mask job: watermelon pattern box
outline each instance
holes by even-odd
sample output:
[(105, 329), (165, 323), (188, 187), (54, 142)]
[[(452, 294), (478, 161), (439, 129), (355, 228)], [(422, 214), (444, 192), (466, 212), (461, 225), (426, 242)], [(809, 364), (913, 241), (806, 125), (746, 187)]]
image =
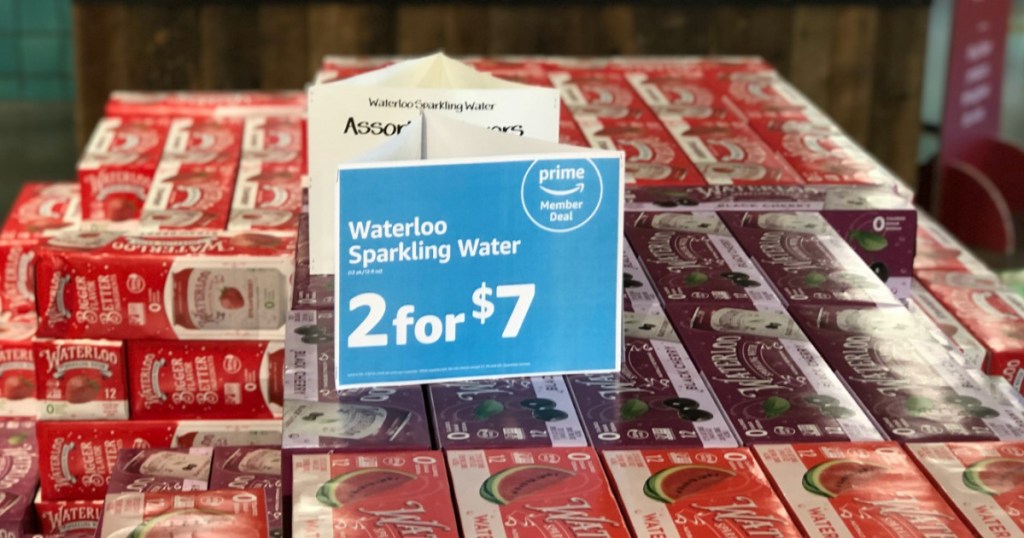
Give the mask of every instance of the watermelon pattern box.
[(719, 447), (735, 447), (738, 442), (716, 401), (697, 371), (682, 345), (668, 342), (631, 339), (626, 338), (621, 373), (566, 376), (568, 383), (591, 445), (600, 449), (669, 446)]
[(564, 378), (560, 376), (538, 376), (532, 377), (472, 380), (431, 384), (427, 386), (430, 397), (436, 443), (442, 449), (516, 447), (587, 447), (587, 439)]
[(441, 452), (417, 451), (385, 453), (336, 453), (295, 455), (293, 461), (294, 482), (292, 502), (292, 535), (296, 538), (400, 538), (411, 535), (421, 535), (439, 538), (458, 538), (460, 534), (449, 486), (444, 458)]
[(278, 538), (284, 535), (284, 513), (282, 495), (282, 471), (281, 466), (282, 454), (280, 448), (266, 447), (216, 447), (214, 451), (212, 468), (209, 481), (209, 490), (231, 490), (262, 489), (265, 493), (271, 538)]
[(121, 449), (118, 453), (116, 462), (107, 485), (107, 493), (150, 492), (207, 491), (213, 455), (213, 449), (209, 447), (193, 447), (191, 448), (175, 448)]
[(907, 308), (918, 321), (932, 329), (936, 333), (941, 336), (941, 340), (955, 350), (963, 360), (964, 367), (970, 369), (983, 369), (987, 354), (986, 349), (953, 314), (948, 311), (921, 283), (914, 279), (912, 286), (912, 294), (907, 304)]
[(132, 492), (107, 495), (104, 504), (104, 511), (99, 538), (118, 538), (126, 536), (215, 536), (219, 537), (240, 536), (256, 538), (269, 538), (264, 492), (258, 489), (248, 490), (225, 490), (198, 492)]
[(31, 421), (6, 418), (0, 424), (0, 465), (0, 535), (15, 537), (30, 534), (35, 527), (35, 515), (32, 509), (35, 492), (39, 482), (39, 456), (35, 448)]
[(625, 233), (665, 305), (678, 304), (716, 304), (746, 306), (760, 304), (781, 305), (765, 278), (752, 263), (715, 213), (645, 213), (626, 213)]
[(977, 535), (986, 538), (996, 538), (1024, 535), (1024, 498), (1021, 494), (1024, 483), (1024, 442), (994, 442), (990, 443), (927, 443), (907, 445), (907, 449), (924, 471)]
[(429, 421), (423, 389), (419, 386), (382, 386), (336, 391), (333, 333), (335, 327), (333, 310), (302, 310), (289, 313), (286, 346), (284, 426), (284, 449), (325, 447), (335, 449), (360, 450), (382, 449), (389, 450), (421, 450), (432, 448)]
[(747, 309), (697, 306), (673, 308), (668, 311), (690, 355), (744, 444), (767, 442), (805, 441), (844, 441), (881, 440), (882, 436), (854, 398), (847, 390), (786, 312), (779, 308)]
[(904, 441), (994, 440), (1020, 438), (1024, 433), (1012, 416), (1016, 412), (991, 396), (971, 378), (955, 356), (939, 342), (903, 307), (818, 307), (804, 306), (790, 310), (818, 349), (892, 440)]
[(661, 311), (661, 305), (657, 294), (653, 288), (645, 271), (633, 250), (627, 241), (623, 243), (623, 311), (634, 313), (656, 313)]
[(754, 450), (763, 467), (807, 536), (819, 538), (842, 536), (857, 538), (901, 538), (966, 537), (974, 536), (897, 443), (883, 443), (835, 444), (757, 445)]
[(464, 538), (516, 537), (521, 538), (583, 538), (599, 536), (605, 538), (629, 538), (630, 534), (609, 485), (597, 453), (591, 448), (538, 448), (521, 449), (454, 450), (446, 453)]
[(605, 464), (634, 535), (638, 538), (725, 538), (765, 536), (795, 538), (801, 535), (749, 450), (744, 448), (730, 449), (678, 449), (610, 450), (602, 452)]
[(40, 531), (45, 537), (58, 536), (64, 538), (95, 538), (102, 518), (103, 506), (103, 500), (53, 501), (43, 501), (40, 494), (36, 495), (34, 506), (40, 522)]
[(894, 305), (900, 303), (875, 272), (862, 261), (820, 214), (801, 212), (724, 212), (719, 215), (755, 263), (773, 284), (778, 294), (787, 305), (802, 304), (843, 304)]
[(40, 401), (40, 420), (127, 420), (129, 416), (129, 389), (123, 342), (99, 340), (64, 340), (34, 339), (33, 346), (36, 374), (37, 393)]

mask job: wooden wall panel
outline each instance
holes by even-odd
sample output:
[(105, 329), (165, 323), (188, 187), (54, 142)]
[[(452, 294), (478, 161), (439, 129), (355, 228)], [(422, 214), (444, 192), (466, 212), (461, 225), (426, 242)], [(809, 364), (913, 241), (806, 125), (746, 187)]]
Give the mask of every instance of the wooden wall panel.
[(116, 5), (83, 4), (75, 6), (72, 15), (72, 28), (74, 43), (75, 81), (75, 109), (76, 143), (79, 148), (83, 147), (97, 120), (101, 117), (104, 104), (111, 89), (123, 86), (127, 76), (127, 65), (123, 50), (123, 33), (119, 31), (127, 21), (127, 7)]
[[(828, 96), (827, 111), (847, 132), (850, 136), (862, 144), (867, 144), (871, 119), (870, 112), (872, 102), (874, 79), (873, 61), (880, 38), (878, 34), (878, 8), (873, 6), (848, 6), (838, 8), (831, 56), (829, 60), (830, 75), (826, 92)], [(916, 148), (916, 134), (914, 142)]]
[(125, 62), (128, 66), (126, 84), (129, 89), (190, 89), (199, 88), (199, 7), (195, 5), (174, 6), (154, 3), (139, 3), (129, 8), (127, 24), (115, 32), (123, 34)]
[(261, 82), (261, 52), (260, 35), (253, 30), (259, 27), (259, 13), (258, 6), (251, 4), (212, 4), (201, 6), (199, 14), (199, 69), (197, 86), (209, 89), (258, 88)]
[(311, 79), (309, 56), (308, 27), (308, 6), (296, 3), (264, 3), (259, 6), (259, 28), (261, 59), (261, 67), (260, 71), (261, 87), (269, 89), (279, 89), (300, 88)]
[(399, 7), (396, 16), (395, 53), (412, 55), (425, 54), (441, 50), (451, 55), (477, 55), (487, 52), (490, 41), (490, 24), (489, 8), (486, 6), (468, 5), (404, 5)]
[(793, 9), (792, 33), (789, 54), (790, 75), (789, 80), (810, 99), (824, 109), (828, 109), (830, 102), (829, 82), (832, 71), (833, 37), (836, 31), (837, 15), (835, 8), (830, 6), (800, 6)]
[(642, 54), (705, 54), (711, 52), (711, 36), (712, 30), (710, 22), (715, 10), (709, 7), (639, 6), (634, 9), (636, 52)]
[(356, 55), (369, 55), (390, 54), (394, 52), (395, 26), (393, 12), (389, 7), (370, 3), (346, 4), (317, 3), (308, 5), (308, 42), (304, 58), (305, 62), (305, 75), (307, 82), (318, 69), (323, 57), (329, 54)]

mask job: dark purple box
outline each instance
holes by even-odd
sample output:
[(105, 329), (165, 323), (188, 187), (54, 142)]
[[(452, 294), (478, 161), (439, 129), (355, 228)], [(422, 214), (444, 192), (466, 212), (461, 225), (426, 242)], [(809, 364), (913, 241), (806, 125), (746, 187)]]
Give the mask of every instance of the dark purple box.
[(790, 310), (817, 348), (891, 439), (906, 442), (980, 441), (1024, 438), (1024, 430), (1014, 415), (1017, 411), (985, 389), (961, 364), (959, 360), (903, 307), (829, 306), (800, 306)]
[(660, 301), (636, 255), (626, 240), (623, 245), (623, 312), (635, 312), (640, 313), (657, 312), (661, 310)]
[(118, 453), (116, 463), (108, 482), (107, 493), (127, 493), (201, 491), (208, 490), (210, 471), (212, 465), (213, 449), (209, 447), (185, 448), (122, 449)]
[(758, 271), (715, 213), (649, 213), (626, 213), (625, 233), (637, 256), (664, 303), (753, 305), (761, 303), (777, 305), (781, 304), (765, 277)]
[(443, 449), (518, 448), (529, 447), (574, 447), (587, 446), (587, 439), (563, 376), (539, 376), (531, 377), (469, 380), (428, 385), (433, 415), (434, 430), (439, 447)]
[(272, 447), (216, 447), (214, 451), (210, 482), (210, 490), (235, 489), (263, 489), (267, 502), (268, 520), (271, 538), (283, 537), (284, 529), (282, 494), (282, 475), (281, 471), (282, 453), (280, 448)]
[(333, 311), (303, 310), (288, 313), (285, 361), (285, 399), (283, 417), (283, 449), (325, 447), (323, 448), (354, 450), (414, 450), (432, 448), (424, 394), (421, 386), (385, 386), (337, 391), (333, 339), (335, 323)]
[(335, 295), (334, 287), (335, 281), (334, 275), (317, 275), (311, 274), (309, 252), (309, 216), (306, 212), (299, 215), (295, 259), (295, 267), (293, 279), (293, 285), (292, 308), (296, 310), (303, 309), (324, 309), (333, 311)]
[(736, 447), (739, 443), (728, 422), (683, 347), (677, 343), (626, 338), (621, 373), (617, 373), (566, 376), (568, 384), (591, 445), (599, 449), (648, 448), (671, 446), (710, 447)]
[(15, 536), (31, 535), (36, 529), (36, 520), (33, 501), (39, 482), (39, 457), (35, 434), (35, 422), (28, 418), (4, 417), (0, 422), (0, 536), (8, 535)]
[(810, 304), (877, 304), (900, 305), (899, 301), (878, 277), (836, 233), (820, 214), (812, 213), (778, 212), (735, 212), (720, 215), (734, 235), (756, 264), (772, 283), (777, 293), (787, 305)]
[(740, 186), (721, 185), (711, 186), (639, 188), (626, 189), (626, 211), (684, 211), (705, 212), (788, 211), (819, 212), (839, 234), (868, 265), (888, 274), (887, 285), (899, 299), (909, 298), (916, 242), (917, 216), (911, 200), (889, 187), (825, 187), (806, 185), (748, 185)]
[(883, 438), (866, 414), (784, 310), (760, 307), (756, 310), (713, 305), (708, 307), (675, 307), (669, 311), (673, 320), (689, 320), (687, 324), (675, 327), (690, 354), (744, 444), (771, 442), (819, 442), (879, 440)]

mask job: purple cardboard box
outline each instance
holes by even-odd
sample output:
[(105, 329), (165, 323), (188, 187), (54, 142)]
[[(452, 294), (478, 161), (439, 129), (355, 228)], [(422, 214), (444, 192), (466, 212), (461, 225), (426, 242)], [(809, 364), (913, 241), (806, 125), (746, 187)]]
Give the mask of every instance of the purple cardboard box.
[(765, 304), (781, 304), (765, 278), (755, 267), (715, 213), (646, 213), (627, 213), (625, 232), (628, 239), (664, 304), (709, 304), (713, 303), (742, 305)]
[(704, 383), (682, 345), (675, 343), (626, 338), (622, 370), (618, 373), (566, 376), (567, 381), (591, 445), (599, 449), (637, 448), (667, 446), (738, 447), (738, 441), (713, 396)]
[(107, 494), (123, 493), (207, 491), (213, 455), (213, 449), (209, 447), (184, 448), (121, 449), (118, 453), (116, 462), (108, 483)]
[(469, 380), (428, 385), (433, 415), (434, 430), (439, 447), (443, 449), (518, 448), (529, 447), (574, 447), (587, 446), (587, 440), (564, 378), (560, 375), (531, 377)]
[(626, 190), (626, 211), (716, 211), (720, 212), (773, 211), (819, 212), (864, 261), (881, 275), (888, 274), (886, 284), (899, 299), (909, 298), (916, 243), (917, 214), (910, 200), (887, 187), (829, 187), (794, 185), (758, 185), (736, 186), (714, 186), (635, 188)]
[(317, 309), (334, 310), (334, 275), (311, 275), (309, 253), (309, 217), (307, 213), (299, 214), (297, 242), (293, 283), (292, 308), (296, 310), (303, 309)]
[(877, 304), (900, 305), (899, 301), (878, 277), (853, 251), (819, 214), (787, 212), (737, 212), (720, 215), (738, 241), (773, 285), (777, 293), (787, 305), (810, 304)]
[(979, 441), (1023, 438), (1024, 432), (1013, 415), (1017, 412), (979, 384), (947, 349), (903, 307), (833, 306), (797, 306), (790, 310), (817, 348), (891, 439), (903, 442)]
[(660, 301), (636, 255), (626, 240), (623, 245), (623, 311), (640, 313), (657, 312), (661, 310)]
[(271, 538), (283, 537), (284, 529), (282, 494), (282, 475), (281, 471), (282, 453), (280, 448), (272, 447), (216, 447), (214, 451), (210, 482), (210, 490), (233, 489), (263, 489), (267, 503), (268, 519)]
[(38, 450), (35, 438), (34, 421), (27, 418), (4, 417), (0, 422), (0, 536), (16, 536), (28, 535), (35, 531), (35, 512), (33, 508), (33, 501), (39, 482)]
[(687, 320), (686, 324), (677, 324), (677, 329), (690, 355), (744, 444), (774, 442), (819, 442), (879, 440), (883, 438), (866, 414), (784, 310), (760, 306), (758, 310), (713, 306), (678, 306), (669, 310), (673, 320)]
[(429, 425), (423, 391), (420, 386), (385, 386), (337, 391), (335, 385), (335, 368), (333, 334), (335, 325), (333, 311), (307, 310), (289, 312), (287, 324), (285, 367), (285, 398), (283, 418), (283, 449), (325, 447), (323, 448), (357, 450), (410, 450), (431, 448)]

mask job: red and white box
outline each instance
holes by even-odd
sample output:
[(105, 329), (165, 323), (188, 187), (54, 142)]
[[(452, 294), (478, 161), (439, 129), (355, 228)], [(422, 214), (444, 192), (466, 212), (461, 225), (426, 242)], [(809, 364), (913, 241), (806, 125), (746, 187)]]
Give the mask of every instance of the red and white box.
[(699, 171), (707, 185), (751, 185), (778, 184), (791, 185), (804, 183), (799, 174), (781, 157), (764, 143), (756, 133), (746, 126), (725, 122), (703, 121), (687, 121), (679, 118), (661, 117), (664, 125)]
[(40, 237), (53, 235), (63, 230), (77, 226), (81, 223), (81, 192), (79, 183), (65, 182), (52, 183), (28, 182), (23, 185), (11, 208), (0, 235), (0, 240), (34, 240)]
[(94, 538), (98, 529), (103, 510), (103, 500), (44, 501), (40, 493), (36, 495), (34, 505), (39, 518), (42, 534), (46, 536), (58, 536), (64, 538)]
[(249, 159), (257, 159), (267, 163), (297, 165), (302, 173), (306, 173), (306, 120), (301, 117), (250, 117), (245, 120), (243, 134), (242, 157)]
[(237, 164), (205, 165), (189, 164), (180, 160), (165, 158), (158, 167), (142, 212), (141, 225), (143, 229), (154, 230), (223, 230), (227, 227), (231, 206), (232, 192), (238, 168)]
[(0, 275), (0, 311), (13, 315), (34, 314), (36, 309), (35, 304), (35, 265), (36, 257), (34, 240), (0, 240), (0, 261), (2, 265)]
[(976, 536), (991, 538), (1024, 536), (1024, 442), (992, 442), (988, 443), (935, 443), (907, 444), (907, 450), (942, 493), (950, 504), (972, 528)]
[(36, 384), (35, 365), (32, 350), (32, 340), (36, 329), (34, 316), (30, 315), (11, 318), (0, 321), (0, 417), (19, 416), (37, 418), (39, 413)]
[(282, 342), (157, 341), (153, 340), (132, 340), (127, 343), (128, 367), (131, 383), (131, 412), (134, 419), (265, 419), (282, 417), (284, 346)]
[(625, 154), (626, 183), (634, 183), (641, 186), (701, 186), (706, 184), (698, 169), (686, 155), (671, 135), (658, 120), (653, 118), (647, 121), (615, 120), (607, 120), (595, 117), (577, 116), (576, 122), (591, 147), (609, 150), (622, 150)]
[(964, 366), (969, 369), (982, 369), (988, 353), (985, 348), (955, 316), (951, 313), (918, 281), (914, 279), (911, 290), (912, 295), (907, 304), (908, 310), (925, 326), (933, 329), (942, 343), (946, 344), (956, 352), (958, 357), (962, 357)]
[(974, 536), (897, 442), (875, 442), (871, 443), (841, 443), (756, 445), (753, 449), (765, 470), (804, 532), (804, 536), (820, 538), (846, 537), (909, 538), (967, 537)]
[(184, 164), (213, 166), (228, 165), (236, 165), (241, 155), (242, 141), (244, 124), (242, 120), (233, 118), (226, 119), (179, 117), (171, 121), (163, 156), (163, 160), (176, 160)]
[(109, 339), (232, 340), (283, 340), (286, 315), (290, 299), (295, 237), (262, 233), (212, 233), (188, 232), (127, 235), (102, 232), (80, 232), (48, 239), (40, 247), (36, 273), (41, 337)]
[(308, 178), (301, 173), (300, 165), (296, 164), (266, 162), (257, 158), (243, 157), (239, 167), (228, 225), (228, 229), (233, 231), (250, 230), (264, 230), (297, 232), (298, 216), (302, 211), (303, 189), (308, 186)]
[(751, 119), (783, 117), (796, 113), (803, 113), (809, 110), (815, 110), (813, 104), (794, 87), (776, 73), (737, 70), (724, 65), (707, 64), (703, 69), (706, 82), (719, 93), (725, 96), (741, 110), (744, 115)]
[(256, 91), (241, 91), (203, 92), (192, 91), (170, 92), (114, 91), (109, 96), (105, 106), (105, 114), (109, 116), (159, 116), (168, 117), (177, 116), (210, 117), (281, 116), (304, 115), (306, 107), (306, 94), (302, 91), (284, 91), (278, 92)]
[(32, 342), (36, 371), (37, 396), (40, 401), (40, 420), (125, 420), (129, 419), (128, 400), (128, 387), (123, 343), (119, 341), (89, 340), (36, 339)]
[(280, 420), (232, 421), (134, 421), (79, 421), (75, 422), (43, 421), (37, 425), (40, 460), (42, 499), (47, 501), (64, 500), (103, 500), (111, 473), (116, 463), (119, 450), (126, 448), (154, 448), (281, 445), (281, 424)]
[(746, 125), (746, 119), (736, 106), (713, 88), (703, 82), (701, 77), (681, 72), (652, 73), (644, 72), (629, 72), (624, 76), (634, 89), (660, 119), (672, 118), (682, 121), (718, 121)]
[(246, 490), (220, 490), (204, 492), (160, 492), (111, 494), (106, 496), (99, 538), (146, 537), (224, 537), (269, 538), (269, 532), (264, 491), (259, 489)]
[(548, 76), (553, 86), (559, 89), (563, 103), (568, 107), (574, 117), (594, 117), (615, 120), (650, 121), (656, 118), (622, 73), (611, 71), (585, 70), (548, 72)]
[(139, 218), (157, 167), (162, 155), (171, 121), (166, 118), (108, 117), (99, 120), (77, 165), (77, 175), (81, 190), (81, 209), (83, 218), (87, 220), (100, 220), (121, 221)]
[(973, 255), (968, 248), (961, 243), (940, 225), (923, 211), (918, 209), (918, 225), (916, 231), (916, 250), (913, 267), (915, 271), (935, 270), (963, 272), (986, 275), (992, 274), (985, 264)]

